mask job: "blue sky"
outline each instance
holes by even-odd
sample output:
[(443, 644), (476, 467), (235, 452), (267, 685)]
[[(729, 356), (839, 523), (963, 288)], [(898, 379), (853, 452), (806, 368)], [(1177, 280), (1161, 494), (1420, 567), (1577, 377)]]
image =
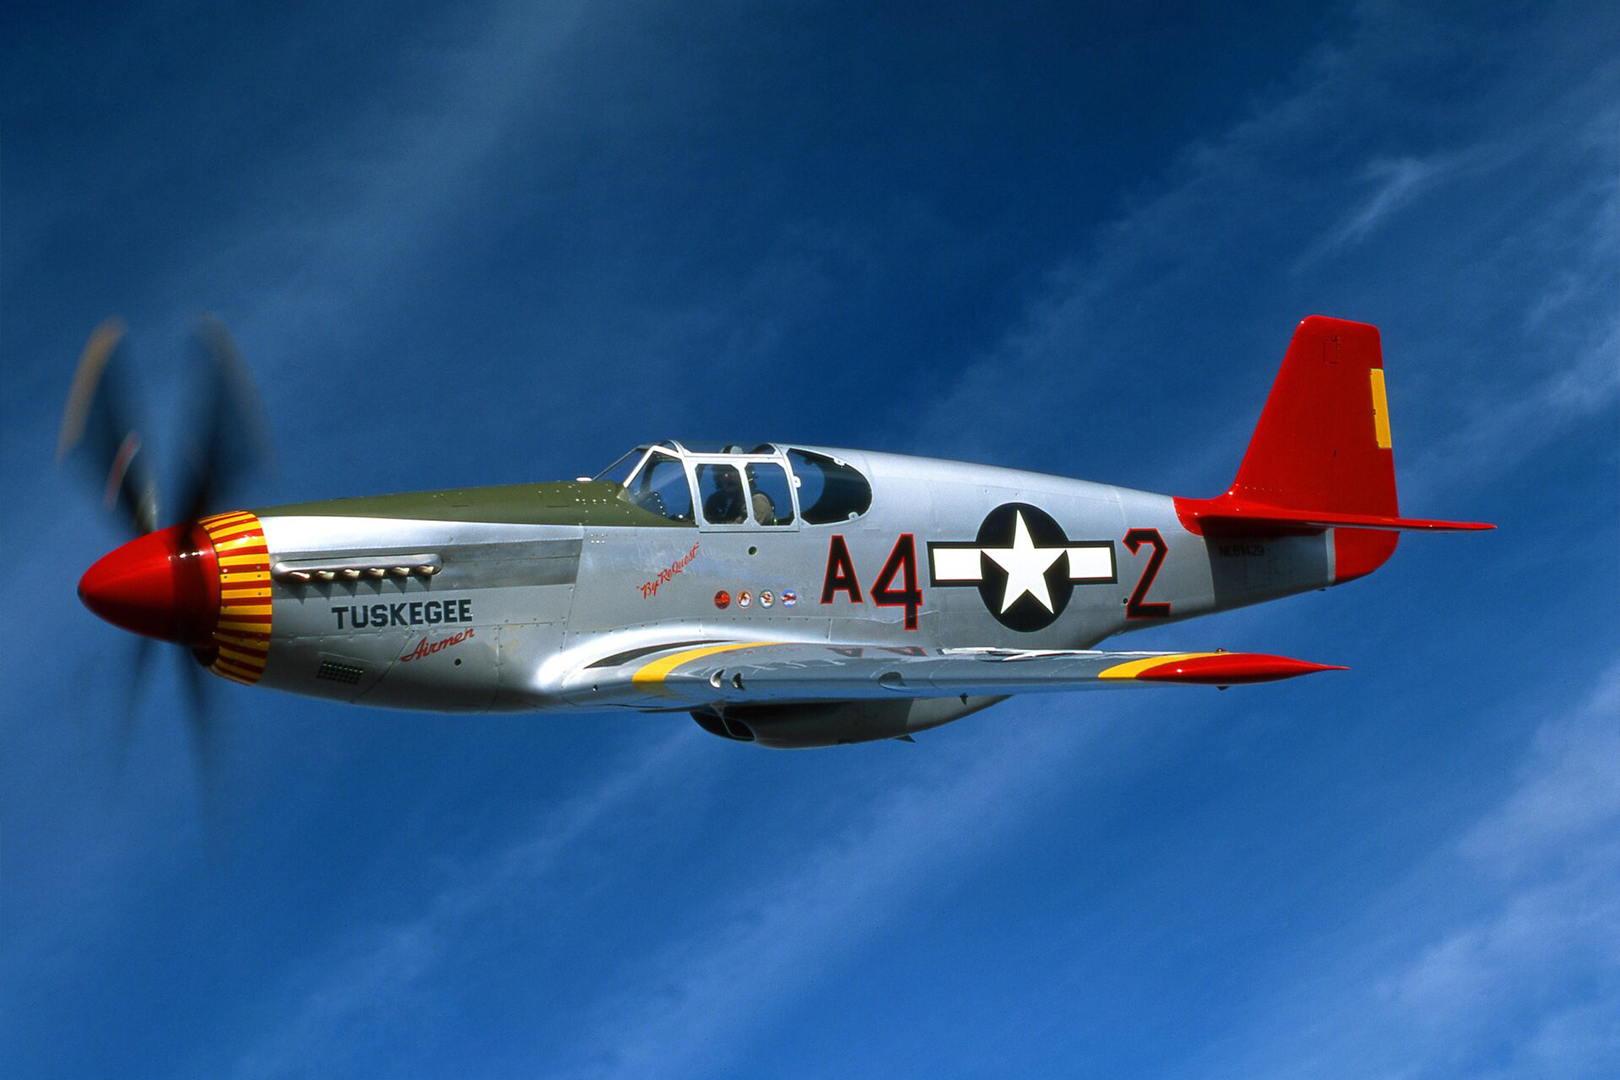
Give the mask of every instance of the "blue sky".
[[(0, 44), (0, 471), (8, 659), (0, 740), (0, 1051), (8, 1076), (823, 1076), (1592, 1077), (1620, 1075), (1620, 195), (1620, 18), (1603, 3), (1456, 6), (1373, 3), (1088, 11), (1076, 5), (946, 6), (921, 17), (851, 5), (468, 4), (229, 9), (207, 4), (9, 11)], [(200, 824), (171, 671), (153, 670), (126, 758), (118, 759), (126, 645), (75, 602), (77, 576), (119, 536), (51, 460), (59, 407), (85, 334), (109, 312), (127, 317), (155, 428), (176, 415), (186, 327), (200, 307), (230, 323), (264, 390), (280, 461), (242, 503), (577, 475), (649, 437), (777, 438), (982, 460), (1197, 496), (1228, 482), (1296, 319), (1314, 311), (1377, 322), (1384, 336), (1403, 510), (1500, 524), (1487, 536), (1408, 538), (1386, 569), (1346, 588), (1135, 637), (1133, 647), (1239, 647), (1350, 665), (1351, 673), (1235, 692), (1014, 701), (906, 744), (789, 754), (733, 746), (667, 717), (453, 718), (356, 710), (220, 685), (225, 786), (211, 831)]]

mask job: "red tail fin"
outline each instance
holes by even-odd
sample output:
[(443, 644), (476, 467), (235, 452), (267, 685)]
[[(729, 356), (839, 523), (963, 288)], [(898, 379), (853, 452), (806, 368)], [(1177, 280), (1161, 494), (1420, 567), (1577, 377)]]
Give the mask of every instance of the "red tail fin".
[(1206, 527), (1243, 531), (1334, 528), (1335, 581), (1344, 581), (1376, 570), (1395, 550), (1398, 529), (1488, 529), (1484, 524), (1400, 518), (1398, 509), (1379, 331), (1368, 324), (1311, 315), (1298, 326), (1231, 489), (1222, 495), (1208, 500), (1176, 499), (1177, 511), (1188, 530), (1201, 534)]
[(1314, 316), (1305, 319), (1297, 328), (1229, 495), (1241, 500), (1286, 508), (1398, 517), (1398, 507), (1383, 378), (1380, 332), (1371, 325)]

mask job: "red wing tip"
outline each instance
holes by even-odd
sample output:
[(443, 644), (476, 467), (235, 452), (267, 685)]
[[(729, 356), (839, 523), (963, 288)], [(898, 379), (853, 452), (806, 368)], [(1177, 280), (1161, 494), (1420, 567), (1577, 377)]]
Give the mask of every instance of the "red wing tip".
[(1135, 677), (1140, 680), (1222, 686), (1275, 681), (1325, 671), (1349, 669), (1340, 665), (1328, 665), (1271, 655), (1231, 653), (1169, 661), (1140, 671)]

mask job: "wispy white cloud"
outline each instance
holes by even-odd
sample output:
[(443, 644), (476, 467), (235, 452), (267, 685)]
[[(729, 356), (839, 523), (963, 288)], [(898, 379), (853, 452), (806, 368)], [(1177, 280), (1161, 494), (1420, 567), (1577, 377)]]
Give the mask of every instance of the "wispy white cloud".
[[(1083, 726), (1005, 728), (962, 768), (962, 756), (948, 755), (910, 784), (848, 807), (835, 831), (785, 863), (772, 866), (732, 894), (717, 895), (698, 932), (666, 942), (652, 957), (627, 954), (625, 966), (595, 987), (573, 1041), (531, 1048), (537, 1070), (583, 1077), (673, 1077), (708, 1072), (744, 1048), (752, 1033), (801, 989), (847, 958), (860, 941), (897, 917), (918, 889), (970, 871), (998, 837), (1037, 809), (1041, 794), (1061, 779), (1068, 786), (1107, 775), (1110, 765), (1091, 756), (1080, 770), (1075, 758), (1110, 730), (1109, 721), (1092, 718)], [(447, 884), (420, 903), (420, 915), (356, 931), (353, 940), (336, 951), (305, 956), (298, 967), (323, 973), (308, 988), (291, 979), (285, 992), (268, 996), (261, 1028), (228, 1073), (241, 1080), (296, 1074), (346, 1061), (401, 1008), (431, 1002), (456, 981), (444, 968), (498, 913), (519, 909), (558, 871), (560, 859), (576, 859), (633, 807), (642, 806), (666, 783), (703, 784), (697, 733), (684, 730), (653, 746), (599, 787), (558, 808), (503, 848), (445, 875)]]
[[(1611, 186), (1604, 191), (1574, 190), (1546, 208), (1541, 219), (1525, 227), (1538, 235), (1536, 246), (1561, 251), (1562, 261), (1553, 280), (1516, 297), (1522, 330), (1513, 353), (1497, 358), (1508, 361), (1505, 379), (1470, 364), (1457, 370), (1451, 384), (1461, 422), (1410, 460), (1410, 491), (1422, 501), (1455, 486), (1488, 481), (1494, 472), (1523, 460), (1620, 402), (1620, 311), (1611, 301), (1620, 275), (1620, 193)], [(1447, 348), (1442, 341), (1434, 351), (1457, 353), (1462, 346)], [(1574, 246), (1558, 238), (1572, 235), (1581, 238)], [(1609, 112), (1620, 125), (1620, 108)], [(1620, 138), (1611, 149), (1620, 154)]]
[[(1309, 56), (1286, 86), (1233, 126), (1197, 140), (1123, 213), (1085, 238), (1072, 257), (1052, 269), (1002, 339), (915, 416), (917, 441), (975, 459), (1019, 462), (1078, 417), (1129, 411), (1164, 433), (1156, 399), (1184, 395), (1208, 406), (1234, 385), (1253, 385), (1253, 398), (1238, 410), (1206, 410), (1207, 425), (1191, 438), (1203, 466), (1209, 446), (1227, 447), (1207, 484), (1228, 480), (1294, 319), (1313, 312), (1369, 319), (1404, 331), (1392, 364), (1397, 425), (1408, 412), (1416, 365), (1455, 370), (1444, 409), (1462, 418), (1461, 429), (1435, 454), (1472, 465), (1511, 465), (1616, 398), (1614, 283), (1620, 239), (1612, 179), (1618, 65), (1606, 64), (1576, 80), (1533, 50), (1504, 61), (1500, 85), (1537, 86), (1509, 111), (1459, 104), (1451, 114), (1453, 145), (1408, 150), (1370, 118), (1390, 116), (1387, 95), (1463, 44), (1441, 33), (1438, 13), (1365, 3), (1353, 34)], [(1398, 223), (1425, 237), (1392, 256), (1342, 269), (1361, 244)], [(1510, 327), (1489, 341), (1492, 353), (1459, 362), (1459, 333), (1500, 319)], [(1276, 342), (1275, 353), (1233, 352), (1232, 342)], [(1526, 33), (1548, 38), (1566, 24), (1552, 16)], [(1470, 479), (1436, 460), (1439, 486)], [(1526, 332), (1555, 315), (1563, 321), (1556, 334)], [(982, 420), (965, 433), (956, 419), (967, 412)], [(1220, 338), (1211, 338), (1200, 318), (1219, 323)], [(1546, 169), (1555, 160), (1565, 172), (1553, 179)], [(1157, 380), (1160, 371), (1176, 373), (1174, 385)]]
[[(165, 343), (181, 341), (200, 303), (235, 313), (232, 330), (244, 344), (274, 414), (293, 429), (293, 446), (315, 441), (303, 425), (316, 423), (287, 390), (312, 370), (312, 356), (328, 374), (341, 367), (362, 327), (375, 327), (383, 294), (456, 219), (515, 126), (536, 122), (556, 99), (551, 86), (581, 20), (583, 5), (498, 2), (446, 15), (442, 47), (399, 55), (372, 93), (325, 113), (322, 125), (268, 153), (262, 168), (233, 175), (232, 209), (208, 229), (181, 229), (149, 273), (120, 287), (139, 307), (130, 313), (140, 357), (162, 356)], [(184, 865), (194, 839), (181, 801), (178, 824), (107, 804), (104, 776), (79, 766), (101, 757), (126, 686), (120, 678), (26, 686), (4, 718), (10, 756), (73, 791), (51, 820), (34, 822), (35, 799), (14, 808), (10, 822), (28, 832), (62, 836), (52, 847), (58, 875), (95, 882), (83, 891), (105, 898), (146, 888), (157, 866)], [(53, 408), (80, 340), (65, 341), (57, 364), (19, 361), (14, 346), (6, 372), (11, 401), (32, 401), (31, 408), (9, 410), (0, 429), (8, 491), (35, 513), (6, 517), (7, 552), (16, 564), (7, 599), (17, 598), (17, 583), (61, 582), (41, 608), (48, 613), (29, 644), (43, 657), (81, 654), (86, 615), (72, 599), (71, 584), (98, 546), (117, 535), (85, 520), (89, 502), (37, 453), (58, 418)], [(28, 964), (37, 953), (71, 965), (105, 920), (127, 905), (128, 896), (73, 908), (20, 902), (13, 918), (14, 951)], [(186, 800), (188, 778), (174, 769), (178, 748), (164, 747), (152, 775), (130, 783), (143, 802)], [(181, 399), (182, 364), (148, 364), (142, 370), (144, 404)], [(88, 720), (66, 726), (13, 723), (15, 717), (62, 714), (75, 721), (74, 704)], [(79, 209), (42, 200), (30, 213), (72, 215)], [(175, 690), (163, 681), (164, 664), (149, 697), (173, 702)], [(145, 745), (173, 732), (148, 721), (140, 736)], [(41, 661), (23, 665), (48, 681), (61, 665)], [(9, 543), (24, 516), (31, 522), (27, 542)], [(86, 561), (63, 566), (63, 553), (78, 551)], [(226, 94), (218, 108), (227, 113), (236, 97)], [(146, 47), (130, 37), (130, 53)]]
[(1589, 701), (1566, 719), (1545, 722), (1537, 729), (1530, 752), (1520, 767), (1520, 782), (1508, 799), (1478, 823), (1463, 839), (1459, 849), (1472, 861), (1510, 876), (1535, 867), (1535, 860), (1591, 841), (1598, 834), (1620, 821), (1620, 664), (1618, 660), (1602, 678)]
[(273, 1007), (263, 1029), (228, 1072), (240, 1080), (304, 1073), (315, 1063), (340, 1063), (353, 1050), (357, 1032), (384, 1020), (404, 1001), (425, 990), (448, 955), (463, 945), (472, 925), (534, 893), (554, 870), (559, 859), (576, 855), (581, 844), (654, 788), (678, 776), (689, 783), (698, 772), (694, 767), (696, 736), (684, 728), (641, 751), (633, 761), (610, 770), (606, 779), (594, 789), (562, 803), (546, 806), (544, 817), (510, 843), (469, 864), (446, 873), (447, 884), (428, 898), (415, 918), (360, 929), (335, 954), (306, 959), (322, 973), (311, 987), (292, 986), (289, 1001), (269, 997)]
[[(1107, 730), (1107, 722), (1093, 719), (1083, 727), (1002, 727), (1004, 734), (971, 766), (907, 786), (853, 809), (840, 829), (715, 912), (705, 930), (670, 944), (658, 955), (623, 974), (631, 986), (603, 996), (594, 1025), (582, 1031), (581, 1045), (563, 1049), (565, 1059), (584, 1060), (567, 1071), (579, 1077), (676, 1077), (720, 1072), (758, 1029), (780, 1013), (794, 993), (845, 961), (858, 943), (901, 915), (908, 900), (927, 884), (942, 885), (972, 867), (1009, 827), (1032, 813), (1040, 793), (1060, 777), (1069, 785), (1106, 775), (1109, 763), (1089, 757), (1086, 769), (1075, 768), (1075, 757)], [(547, 1059), (541, 1067), (552, 1073), (557, 1062)]]
[[(1031, 432), (1043, 421), (1074, 426), (1079, 404), (1122, 411), (1149, 410), (1155, 349), (1226, 362), (1225, 342), (1204, 340), (1186, 313), (1207, 310), (1191, 301), (1263, 308), (1252, 322), (1280, 342), (1299, 296), (1277, 287), (1278, 271), (1329, 222), (1337, 222), (1345, 253), (1386, 226), (1415, 219), (1417, 202), (1447, 179), (1452, 159), (1376, 144), (1360, 159), (1381, 162), (1311, 197), (1308, 137), (1338, 100), (1354, 112), (1372, 41), (1317, 56), (1289, 89), (1246, 121), (1191, 148), (1143, 203), (1099, 231), (1088, 248), (1054, 271), (1022, 320), (950, 398), (925, 414), (922, 431), (953, 454), (1003, 458), (1015, 439), (1050, 452), (1051, 434)], [(1615, 994), (1569, 995), (1582, 981), (1612, 987), (1613, 863), (1613, 818), (1602, 773), (1584, 769), (1613, 749), (1593, 732), (1605, 716), (1595, 708), (1568, 729), (1548, 725), (1545, 757), (1531, 760), (1520, 788), (1437, 864), (1463, 868), (1476, 907), (1445, 923), (1372, 979), (1373, 994), (1324, 1011), (1334, 1022), (1318, 1032), (1323, 1075), (1409, 1072), (1466, 1052), (1493, 1023), (1521, 1021), (1530, 1029), (1519, 1046), (1522, 1075), (1576, 1074), (1614, 1060)], [(927, 881), (957, 872), (1024, 813), (1028, 794), (1072, 766), (1081, 735), (1056, 743), (1050, 730), (996, 749), (980, 763), (852, 809), (849, 823), (788, 865), (764, 868), (711, 930), (672, 943), (647, 964), (625, 970), (579, 1039), (602, 1073), (689, 1072), (736, 1052), (758, 1012), (767, 1015), (900, 913)], [(334, 122), (338, 137), (311, 157), (315, 210), (261, 219), (254, 229), (293, 234), (306, 255), (289, 273), (244, 282), (242, 333), (279, 344), (263, 358), (285, 374), (345, 346), (337, 326), (348, 307), (362, 305), (442, 231), (513, 124), (542, 99), (552, 48), (570, 32), (567, 18), (531, 25), (511, 6), (491, 31), (492, 48), (469, 49), (442, 81), (425, 80), (421, 112), (381, 127), (396, 134), (366, 159), (348, 147), (349, 132), (373, 127), (374, 116)], [(682, 758), (661, 744), (646, 759), (506, 847), (473, 862), (411, 917), (358, 931), (348, 944), (309, 960), (312, 988), (288, 987), (235, 1069), (238, 1076), (262, 1076), (344, 1053), (354, 1033), (409, 994), (433, 992), (448, 958), (493, 907), (526, 895)], [(1581, 420), (1613, 398), (1615, 334), (1598, 324), (1510, 395), (1470, 384), (1479, 426), (1455, 439), (1458, 462), (1523, 454), (1526, 441), (1501, 439), (1501, 430), (1560, 431), (1549, 419)], [(1548, 285), (1525, 319), (1550, 326), (1612, 286), (1613, 247)], [(128, 883), (154, 876), (152, 845), (86, 829), (56, 846), (115, 861)], [(250, 238), (163, 281), (162, 290), (192, 303), (198, 282), (255, 256)], [(738, 312), (721, 307), (663, 327), (676, 340), (713, 338)], [(767, 317), (727, 355), (769, 351), (778, 331)], [(1416, 1065), (1379, 1051), (1380, 1040), (1412, 1048)], [(1053, 371), (1090, 364), (1095, 374), (1054, 379)], [(273, 169), (267, 189), (298, 178)], [(99, 898), (116, 909), (120, 892), (109, 887)], [(761, 288), (768, 304), (788, 289)], [(52, 912), (64, 925), (83, 914)]]
[(1461, 1075), (1526, 1078), (1613, 1076), (1620, 1067), (1620, 665), (1614, 665), (1584, 702), (1564, 703), (1538, 727), (1511, 791), (1464, 830), (1459, 841), (1431, 853), (1409, 878), (1393, 886), (1375, 910), (1404, 913), (1403, 923), (1368, 924), (1300, 975), (1298, 986), (1273, 989), (1273, 1013), (1239, 1041), (1247, 1049), (1221, 1057), (1216, 1075), (1416, 1078)]
[(1309, 251), (1295, 266), (1296, 272), (1342, 248), (1362, 241), (1398, 212), (1406, 208), (1457, 168), (1458, 158), (1442, 154), (1422, 158), (1409, 156), (1371, 161), (1364, 169), (1365, 180), (1372, 190), (1363, 203), (1351, 211), (1346, 220)]
[[(227, 223), (205, 249), (207, 255), (170, 285), (178, 296), (209, 295), (208, 281), (234, 282), (245, 315), (235, 327), (242, 336), (282, 343), (282, 348), (265, 351), (290, 363), (317, 346), (330, 364), (348, 349), (366, 321), (351, 318), (354, 309), (383, 301), (433, 241), (453, 225), (480, 187), (479, 176), (517, 126), (541, 122), (562, 95), (557, 82), (563, 58), (582, 22), (585, 5), (570, 3), (537, 6), (502, 0), (456, 16), (462, 26), (446, 27), (452, 47), (407, 60), (399, 79), (408, 88), (392, 105), (373, 104), (330, 122), (326, 139), (313, 149), (289, 144), (262, 191), (245, 193), (239, 202), (249, 216)], [(242, 273), (268, 253), (276, 270), (264, 276)]]

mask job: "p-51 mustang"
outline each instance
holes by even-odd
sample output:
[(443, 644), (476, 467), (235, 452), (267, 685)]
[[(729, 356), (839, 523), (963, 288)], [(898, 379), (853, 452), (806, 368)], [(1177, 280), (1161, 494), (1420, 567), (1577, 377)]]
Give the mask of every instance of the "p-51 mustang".
[[(1116, 634), (1340, 584), (1373, 572), (1392, 555), (1400, 530), (1486, 529), (1489, 525), (1399, 516), (1379, 333), (1367, 324), (1311, 316), (1299, 325), (1233, 485), (1215, 498), (1181, 498), (1002, 468), (887, 454), (780, 444), (714, 446), (668, 441), (636, 448), (594, 479), (353, 498), (203, 515), (218, 475), (200, 479), (180, 525), (153, 531), (152, 497), (138, 464), (140, 442), (102, 378), (121, 332), (109, 324), (91, 338), (64, 418), (63, 449), (89, 442), (106, 489), (145, 533), (102, 558), (81, 579), (79, 594), (92, 611), (125, 630), (187, 647), (208, 670), (230, 681), (372, 706), (461, 712), (578, 709), (689, 713), (709, 733), (769, 747), (810, 747), (910, 736), (1022, 693), (1182, 684), (1233, 686), (1328, 670), (1327, 665), (1247, 652), (1099, 652), (1094, 646)], [(241, 368), (222, 329), (206, 327), (223, 386), (241, 386)], [(217, 395), (204, 460), (217, 464), (223, 439), (241, 427)]]

